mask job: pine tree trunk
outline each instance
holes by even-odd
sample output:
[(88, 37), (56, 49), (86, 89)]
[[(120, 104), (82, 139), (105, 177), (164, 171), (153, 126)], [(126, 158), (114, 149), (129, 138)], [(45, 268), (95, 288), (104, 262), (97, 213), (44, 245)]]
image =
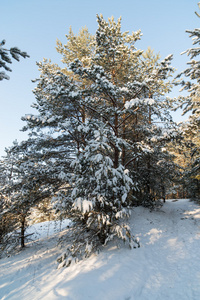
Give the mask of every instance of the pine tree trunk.
[[(82, 122), (84, 125), (85, 121), (85, 109), (83, 106), (82, 111)], [(82, 141), (83, 146), (85, 143), (85, 137), (83, 133), (81, 139)], [(85, 148), (85, 147), (84, 146), (84, 148)]]
[(21, 235), (20, 240), (21, 238), (21, 248), (24, 248), (25, 246), (25, 217), (26, 216), (22, 215), (21, 220)]
[[(114, 167), (117, 168), (119, 163), (119, 150), (115, 145), (114, 154)], [(118, 116), (119, 115), (115, 114), (115, 134), (118, 138)]]
[[(125, 132), (125, 125), (126, 127), (125, 122), (126, 115), (124, 113), (123, 115), (123, 125), (122, 132), (123, 130), (122, 135), (122, 137), (124, 141), (126, 137)], [(122, 147), (122, 164), (124, 167), (125, 163), (125, 158), (126, 154), (124, 144)], [(125, 98), (123, 98), (123, 105), (125, 105)]]

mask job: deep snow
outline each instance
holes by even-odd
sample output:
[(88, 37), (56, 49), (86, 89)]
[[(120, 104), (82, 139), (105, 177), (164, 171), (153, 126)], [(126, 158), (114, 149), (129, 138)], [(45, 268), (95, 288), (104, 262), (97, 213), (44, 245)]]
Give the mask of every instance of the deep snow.
[[(56, 299), (79, 300), (163, 300), (167, 299), (174, 300), (200, 300), (200, 260), (199, 256), (200, 240), (200, 206), (188, 200), (173, 201), (169, 199), (160, 210), (149, 212), (147, 208), (138, 207), (133, 210), (130, 222), (133, 234), (140, 239), (141, 247), (133, 250), (123, 247), (119, 249), (113, 244), (108, 245), (104, 251), (67, 268), (57, 269), (56, 259), (65, 249), (57, 245), (57, 239), (65, 233), (68, 229), (58, 233), (59, 226), (55, 227), (52, 223), (46, 223), (34, 225), (37, 232), (32, 243), (26, 249), (15, 255), (8, 258), (0, 259), (0, 299), (27, 300), (37, 300), (41, 299), (52, 300)], [(63, 228), (68, 224), (64, 223)]]

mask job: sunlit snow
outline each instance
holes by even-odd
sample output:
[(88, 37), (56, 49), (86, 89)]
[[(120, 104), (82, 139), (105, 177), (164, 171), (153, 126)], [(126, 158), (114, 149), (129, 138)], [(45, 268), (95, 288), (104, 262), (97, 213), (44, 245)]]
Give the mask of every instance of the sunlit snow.
[[(88, 299), (97, 300), (193, 300), (200, 300), (200, 262), (199, 258), (200, 236), (200, 209), (198, 205), (188, 200), (167, 200), (163, 207), (155, 211), (149, 212), (148, 208), (138, 207), (133, 209), (130, 221), (130, 226), (135, 237), (140, 240), (141, 247), (131, 250), (123, 246), (119, 249), (112, 240), (99, 255), (95, 255), (66, 267), (57, 269), (56, 258), (65, 251), (65, 243), (67, 244), (71, 241), (66, 233), (71, 230), (64, 225), (55, 232), (51, 224), (47, 222), (31, 226), (28, 232), (38, 232), (33, 237), (33, 241), (29, 243), (27, 248), (19, 253), (8, 258), (0, 258), (0, 299), (5, 300), (33, 300), (53, 300), (57, 299), (76, 300), (84, 300)], [(60, 237), (65, 237), (64, 244), (56, 244)], [(88, 252), (92, 246), (88, 244)]]

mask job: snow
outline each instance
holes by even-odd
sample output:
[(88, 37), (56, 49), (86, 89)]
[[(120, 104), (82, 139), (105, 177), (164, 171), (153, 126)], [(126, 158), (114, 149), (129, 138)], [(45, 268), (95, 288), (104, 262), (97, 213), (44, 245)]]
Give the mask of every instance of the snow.
[(140, 98), (135, 98), (133, 99), (129, 100), (131, 101), (126, 101), (125, 105), (123, 106), (127, 109), (134, 107), (132, 106), (143, 105), (147, 105), (151, 106), (155, 104), (155, 100), (151, 98), (139, 99)]
[[(58, 237), (64, 236), (69, 229), (55, 233), (51, 224), (47, 222), (34, 225), (37, 230), (38, 234), (26, 249), (8, 258), (0, 258), (0, 298), (4, 300), (8, 299), (19, 300), (59, 299), (76, 300), (90, 299), (97, 300), (163, 300), (167, 299), (174, 300), (196, 300), (200, 299), (200, 262), (199, 257), (200, 235), (200, 209), (198, 205), (188, 200), (181, 200), (175, 201), (167, 200), (163, 207), (155, 211), (149, 212), (148, 208), (138, 207), (133, 209), (130, 221), (130, 226), (136, 238), (140, 239), (141, 248), (131, 250), (125, 247), (117, 248), (112, 240), (100, 254), (92, 256), (66, 268), (57, 269), (56, 258), (66, 250), (57, 244)], [(47, 234), (47, 227), (52, 228)], [(29, 228), (30, 233), (34, 228)]]
[(82, 206), (82, 210), (84, 214), (87, 212), (89, 212), (91, 209), (92, 211), (93, 205), (92, 201), (89, 201), (85, 199), (84, 201), (83, 199)]
[(57, 233), (61, 232), (63, 230), (68, 226), (70, 226), (71, 222), (70, 220), (66, 219), (67, 220), (48, 221), (40, 223), (37, 223), (29, 227), (26, 232), (28, 234), (34, 233), (32, 238), (33, 238), (34, 241), (38, 240), (42, 240), (46, 238), (50, 237)]
[(127, 193), (125, 193), (122, 197), (122, 202), (124, 203), (127, 197)]
[(68, 94), (72, 97), (77, 97), (79, 94), (79, 92), (72, 91)]
[(88, 212), (93, 208), (93, 204), (92, 201), (89, 201), (86, 199), (83, 200), (81, 197), (78, 197), (75, 201), (73, 205), (74, 208), (79, 210), (83, 212), (83, 214), (87, 213)]

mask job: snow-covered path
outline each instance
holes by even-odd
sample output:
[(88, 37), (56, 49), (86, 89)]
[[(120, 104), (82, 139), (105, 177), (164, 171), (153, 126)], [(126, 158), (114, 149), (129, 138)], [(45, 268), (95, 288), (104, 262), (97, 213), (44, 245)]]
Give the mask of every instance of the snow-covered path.
[(187, 200), (167, 201), (160, 211), (151, 212), (147, 209), (140, 207), (134, 209), (130, 222), (133, 234), (140, 239), (141, 248), (130, 250), (126, 248), (117, 249), (114, 245), (110, 245), (101, 253), (69, 267), (57, 270), (55, 260), (62, 250), (56, 247), (55, 242), (56, 236), (48, 237), (43, 236), (43, 241), (36, 243), (31, 247), (12, 257), (0, 260), (0, 299), (27, 300), (51, 299), (84, 300), (88, 299), (95, 300), (162, 300), (168, 299), (173, 300), (200, 300), (200, 261), (199, 257), (200, 239), (200, 208), (194, 203)]

